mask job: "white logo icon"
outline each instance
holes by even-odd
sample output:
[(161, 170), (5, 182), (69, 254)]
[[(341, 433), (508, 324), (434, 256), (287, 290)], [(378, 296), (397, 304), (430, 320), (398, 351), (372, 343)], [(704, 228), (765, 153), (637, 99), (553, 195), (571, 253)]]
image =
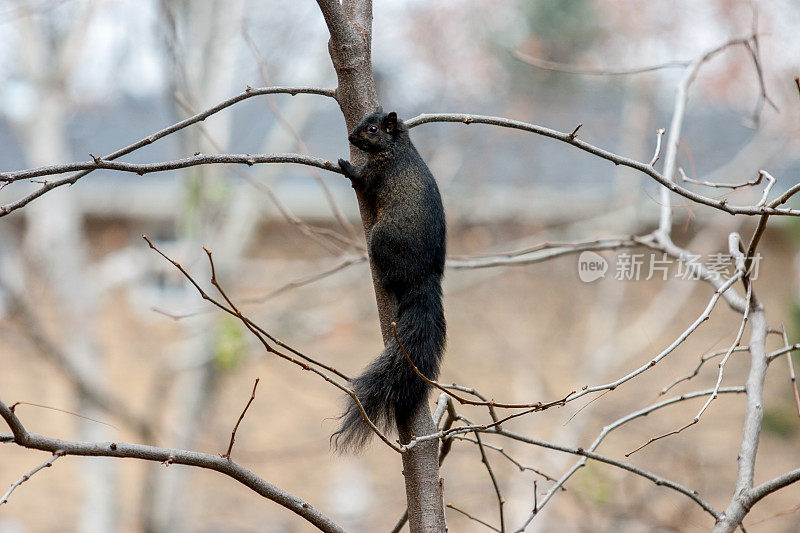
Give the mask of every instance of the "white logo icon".
[(585, 251), (580, 254), (578, 261), (578, 273), (580, 280), (587, 283), (592, 282), (604, 277), (608, 269), (608, 263), (606, 259), (597, 253), (590, 251)]

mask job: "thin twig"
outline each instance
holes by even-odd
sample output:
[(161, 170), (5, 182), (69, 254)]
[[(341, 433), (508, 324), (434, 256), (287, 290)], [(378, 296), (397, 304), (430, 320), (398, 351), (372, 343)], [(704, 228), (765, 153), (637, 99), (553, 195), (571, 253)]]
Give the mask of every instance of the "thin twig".
[(252, 392), (250, 397), (248, 401), (240, 415), (232, 431), (230, 441), (226, 452), (221, 456), (228, 459), (232, 458), (231, 457), (231, 452), (234, 444), (236, 433), (247, 411), (255, 398), (256, 390), (258, 384), (261, 378), (256, 378)]
[[(682, 129), (688, 97), (688, 92), (702, 65), (720, 52), (733, 45), (742, 45), (748, 42), (750, 37), (746, 38), (732, 39), (707, 51), (693, 60), (688, 66), (676, 88), (673, 113), (670, 125), (668, 129), (669, 135), (666, 144), (663, 177), (668, 183), (674, 183), (677, 164), (678, 145), (682, 134)], [(671, 231), (673, 216), (671, 207), (670, 189), (676, 192), (668, 187), (660, 189), (661, 208), (659, 221), (658, 232), (665, 235), (669, 235)]]
[[(496, 451), (518, 468), (521, 472), (528, 471), (535, 473), (548, 481), (557, 481), (555, 478), (535, 468), (523, 464), (506, 452), (503, 447), (498, 446), (487, 443), (483, 443), (483, 447)], [(455, 435), (450, 439), (466, 441), (477, 445), (477, 441), (464, 435)], [(562, 486), (562, 490), (567, 491)]]
[[(791, 351), (787, 351), (786, 356), (792, 387), (797, 408), (798, 415), (800, 418), (800, 396), (798, 393), (798, 389)], [(785, 325), (781, 323), (782, 331), (782, 336), (786, 349), (790, 348), (786, 331)]]
[(13, 413), (18, 405), (25, 405), (59, 412), (73, 416), (109, 427), (118, 431), (119, 428), (111, 424), (98, 419), (93, 418), (71, 411), (51, 406), (35, 403), (23, 401), (19, 401), (14, 403), (9, 407)]
[[(442, 385), (446, 388), (456, 390), (470, 394), (475, 396), (487, 403), (492, 403), (485, 396), (472, 387), (468, 387), (460, 385), (454, 383), (447, 385)], [(497, 415), (493, 405), (487, 405), (490, 416), (494, 422), (498, 422), (499, 419)]]
[(761, 183), (763, 176), (759, 171), (758, 177), (752, 180), (736, 184), (713, 182), (689, 178), (680, 166), (677, 170), (683, 182), (687, 182), (713, 188), (725, 188), (733, 190), (737, 190), (743, 188), (755, 186)]
[(272, 348), (258, 330), (252, 326), (228, 296), (216, 278), (215, 266), (213, 261), (212, 252), (204, 247), (204, 250), (208, 258), (211, 271), (211, 283), (217, 290), (230, 308), (250, 332), (254, 334), (262, 344), (266, 350), (300, 366), (307, 370), (315, 373), (350, 396), (356, 404), (362, 415), (364, 421), (379, 437), (383, 441), (393, 449), (399, 453), (403, 453), (406, 449), (391, 442), (379, 429), (368, 416), (356, 394), (354, 389), (345, 387), (336, 382), (318, 370), (310, 367)]
[[(663, 396), (670, 390), (682, 382), (688, 381), (697, 376), (699, 372), (706, 362), (710, 360), (728, 353), (729, 349), (725, 349), (701, 356), (698, 364), (694, 370), (689, 374), (683, 377), (675, 379), (672, 383), (663, 388), (659, 393), (659, 396)], [(741, 352), (748, 351), (749, 346), (737, 346), (731, 351), (736, 352)]]
[(328, 277), (351, 266), (363, 263), (367, 261), (366, 255), (362, 255), (344, 260), (325, 270), (287, 283), (261, 296), (244, 298), (240, 301), (244, 304), (257, 303), (262, 303), (289, 291), (315, 282)]
[[(527, 404), (518, 404), (504, 403), (492, 401), (476, 401), (465, 398), (452, 392), (447, 389), (454, 387), (444, 385), (425, 376), (416, 366), (398, 336), (396, 322), (392, 322), (391, 325), (394, 337), (409, 364), (411, 365), (415, 373), (427, 383), (437, 388), (458, 401), (463, 405), (484, 406), (513, 409), (522, 408), (531, 408), (531, 412), (544, 410), (554, 406), (558, 406), (563, 405), (563, 399), (547, 403), (538, 402)], [(575, 394), (574, 390), (569, 394)], [(495, 421), (496, 424), (502, 421)]]
[(622, 248), (629, 248), (648, 245), (644, 241), (651, 239), (651, 235), (641, 236), (632, 235), (624, 237), (617, 237), (570, 242), (547, 242), (517, 250), (492, 254), (484, 254), (449, 256), (446, 265), (448, 269), (456, 270), (485, 268), (501, 266), (523, 266), (542, 262), (567, 255), (577, 254), (586, 251), (615, 250)]
[[(328, 204), (334, 217), (347, 232), (352, 240), (356, 241), (358, 237), (353, 226), (342, 213), (329, 188), (323, 179), (321, 174), (317, 169), (311, 168), (312, 174), (322, 190)], [(274, 115), (291, 135), (303, 155), (310, 155), (310, 151), (297, 130), (281, 111), (276, 103), (273, 95), (267, 95), (267, 103)], [(245, 42), (256, 60), (263, 83), (270, 86), (270, 78), (264, 58), (247, 30), (246, 23), (242, 23), (242, 34)]]
[(766, 205), (767, 200), (770, 192), (772, 188), (775, 184), (777, 180), (770, 174), (764, 170), (759, 170), (759, 180), (762, 176), (766, 177), (769, 182), (765, 188), (761, 200), (755, 205), (760, 206)]
[(484, 446), (481, 440), (479, 432), (474, 433), (481, 456), (482, 463), (484, 464), (492, 482), (498, 503), (500, 526), (500, 532), (505, 533), (504, 505), (505, 501), (502, 495), (498, 482), (489, 462), (485, 452)]
[(752, 121), (756, 127), (759, 122), (761, 113), (765, 102), (769, 104), (775, 111), (779, 111), (779, 108), (767, 93), (762, 63), (760, 58), (759, 35), (757, 29), (757, 13), (754, 7), (752, 33), (751, 40), (744, 45), (749, 53), (755, 67), (760, 90), (759, 97), (754, 110)]
[(691, 63), (687, 61), (672, 61), (660, 64), (640, 67), (624, 68), (604, 68), (578, 67), (568, 64), (550, 61), (534, 57), (517, 50), (510, 51), (514, 57), (530, 65), (544, 70), (582, 75), (609, 76), (630, 75), (650, 72), (664, 69), (681, 68), (685, 68)]
[(498, 529), (484, 521), (473, 516), (467, 512), (460, 509), (449, 503), (445, 506), (458, 512), (470, 519), (496, 532), (501, 533)]
[(404, 527), (408, 520), (408, 508), (404, 512), (395, 524), (395, 525), (390, 531), (390, 533), (399, 533)]
[(768, 360), (768, 363), (770, 363), (779, 356), (799, 350), (800, 350), (800, 343), (796, 343), (791, 345), (778, 349), (772, 352), (767, 356)]
[(722, 382), (725, 365), (734, 351), (739, 345), (747, 323), (750, 310), (750, 305), (752, 294), (751, 284), (748, 284), (748, 291), (746, 297), (747, 305), (735, 339), (718, 365), (718, 376), (713, 390), (706, 401), (692, 420), (684, 425), (677, 429), (651, 438), (646, 442), (624, 455), (628, 457), (652, 443), (670, 436), (678, 434), (690, 427), (698, 423), (703, 414), (714, 400), (718, 397), (718, 393)]
[(748, 527), (763, 523), (774, 519), (783, 516), (796, 513), (800, 508), (800, 503), (790, 508), (767, 517), (759, 520), (749, 522)]
[(665, 132), (665, 128), (661, 128), (656, 131), (657, 139), (656, 145), (653, 157), (649, 163), (651, 167), (655, 165), (659, 158), (661, 149), (662, 137)]
[[(500, 427), (504, 422), (527, 415), (532, 413), (542, 411), (541, 407), (534, 407), (507, 416), (495, 422), (488, 424), (479, 424), (455, 427), (447, 430), (441, 430), (431, 434), (412, 438), (407, 444), (403, 446), (403, 451), (407, 451), (421, 443), (433, 440), (446, 439), (453, 435), (462, 434), (477, 431), (485, 431)], [(546, 408), (557, 406), (564, 406), (566, 397), (546, 405)], [(452, 396), (452, 392), (447, 394)]]
[(23, 475), (20, 479), (13, 483), (6, 493), (0, 498), (0, 505), (7, 503), (10, 496), (15, 489), (28, 480), (39, 471), (52, 466), (56, 460), (65, 454), (59, 450), (53, 453), (52, 457), (29, 472)]
[(568, 140), (574, 140), (578, 132), (583, 125), (583, 123), (579, 123), (572, 131), (572, 132), (567, 135)]

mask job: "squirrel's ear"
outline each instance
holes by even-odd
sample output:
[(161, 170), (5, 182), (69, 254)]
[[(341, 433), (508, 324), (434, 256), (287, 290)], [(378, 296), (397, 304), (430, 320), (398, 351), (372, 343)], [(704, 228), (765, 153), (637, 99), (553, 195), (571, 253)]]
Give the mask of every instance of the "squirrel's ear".
[(383, 113), (383, 109), (382, 106), (378, 105), (375, 109), (375, 113)]
[(392, 111), (387, 114), (384, 120), (384, 127), (387, 132), (394, 132), (397, 127), (397, 116), (396, 112)]

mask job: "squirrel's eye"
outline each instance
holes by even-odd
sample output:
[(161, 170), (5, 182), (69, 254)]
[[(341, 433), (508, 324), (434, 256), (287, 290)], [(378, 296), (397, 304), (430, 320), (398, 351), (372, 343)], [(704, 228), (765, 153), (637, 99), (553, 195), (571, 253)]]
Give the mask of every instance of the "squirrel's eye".
[(376, 127), (378, 126), (372, 125), (368, 128), (368, 130), (370, 133), (374, 133), (377, 132), (378, 128)]

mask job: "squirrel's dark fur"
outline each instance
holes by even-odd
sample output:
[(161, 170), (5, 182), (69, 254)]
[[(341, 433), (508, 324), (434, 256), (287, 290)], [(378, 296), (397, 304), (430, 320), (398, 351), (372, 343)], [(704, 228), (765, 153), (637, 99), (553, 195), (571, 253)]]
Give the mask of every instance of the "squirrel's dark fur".
[[(442, 304), (441, 280), (444, 268), (446, 240), (445, 216), (438, 187), (429, 169), (411, 142), (407, 127), (394, 112), (384, 114), (380, 109), (362, 120), (349, 137), (350, 142), (367, 154), (366, 164), (359, 168), (340, 158), (339, 164), (344, 174), (361, 193), (376, 222), (368, 237), (369, 255), (379, 282), (391, 297), (398, 338), (421, 373), (432, 380), (437, 378), (445, 343), (445, 322)], [(367, 415), (381, 430), (390, 430), (393, 423), (404, 424), (428, 397), (429, 385), (415, 373), (393, 336), (384, 349), (351, 384)], [(348, 407), (341, 416), (341, 428), (332, 436), (339, 451), (358, 451), (373, 434), (353, 400), (348, 398)]]

